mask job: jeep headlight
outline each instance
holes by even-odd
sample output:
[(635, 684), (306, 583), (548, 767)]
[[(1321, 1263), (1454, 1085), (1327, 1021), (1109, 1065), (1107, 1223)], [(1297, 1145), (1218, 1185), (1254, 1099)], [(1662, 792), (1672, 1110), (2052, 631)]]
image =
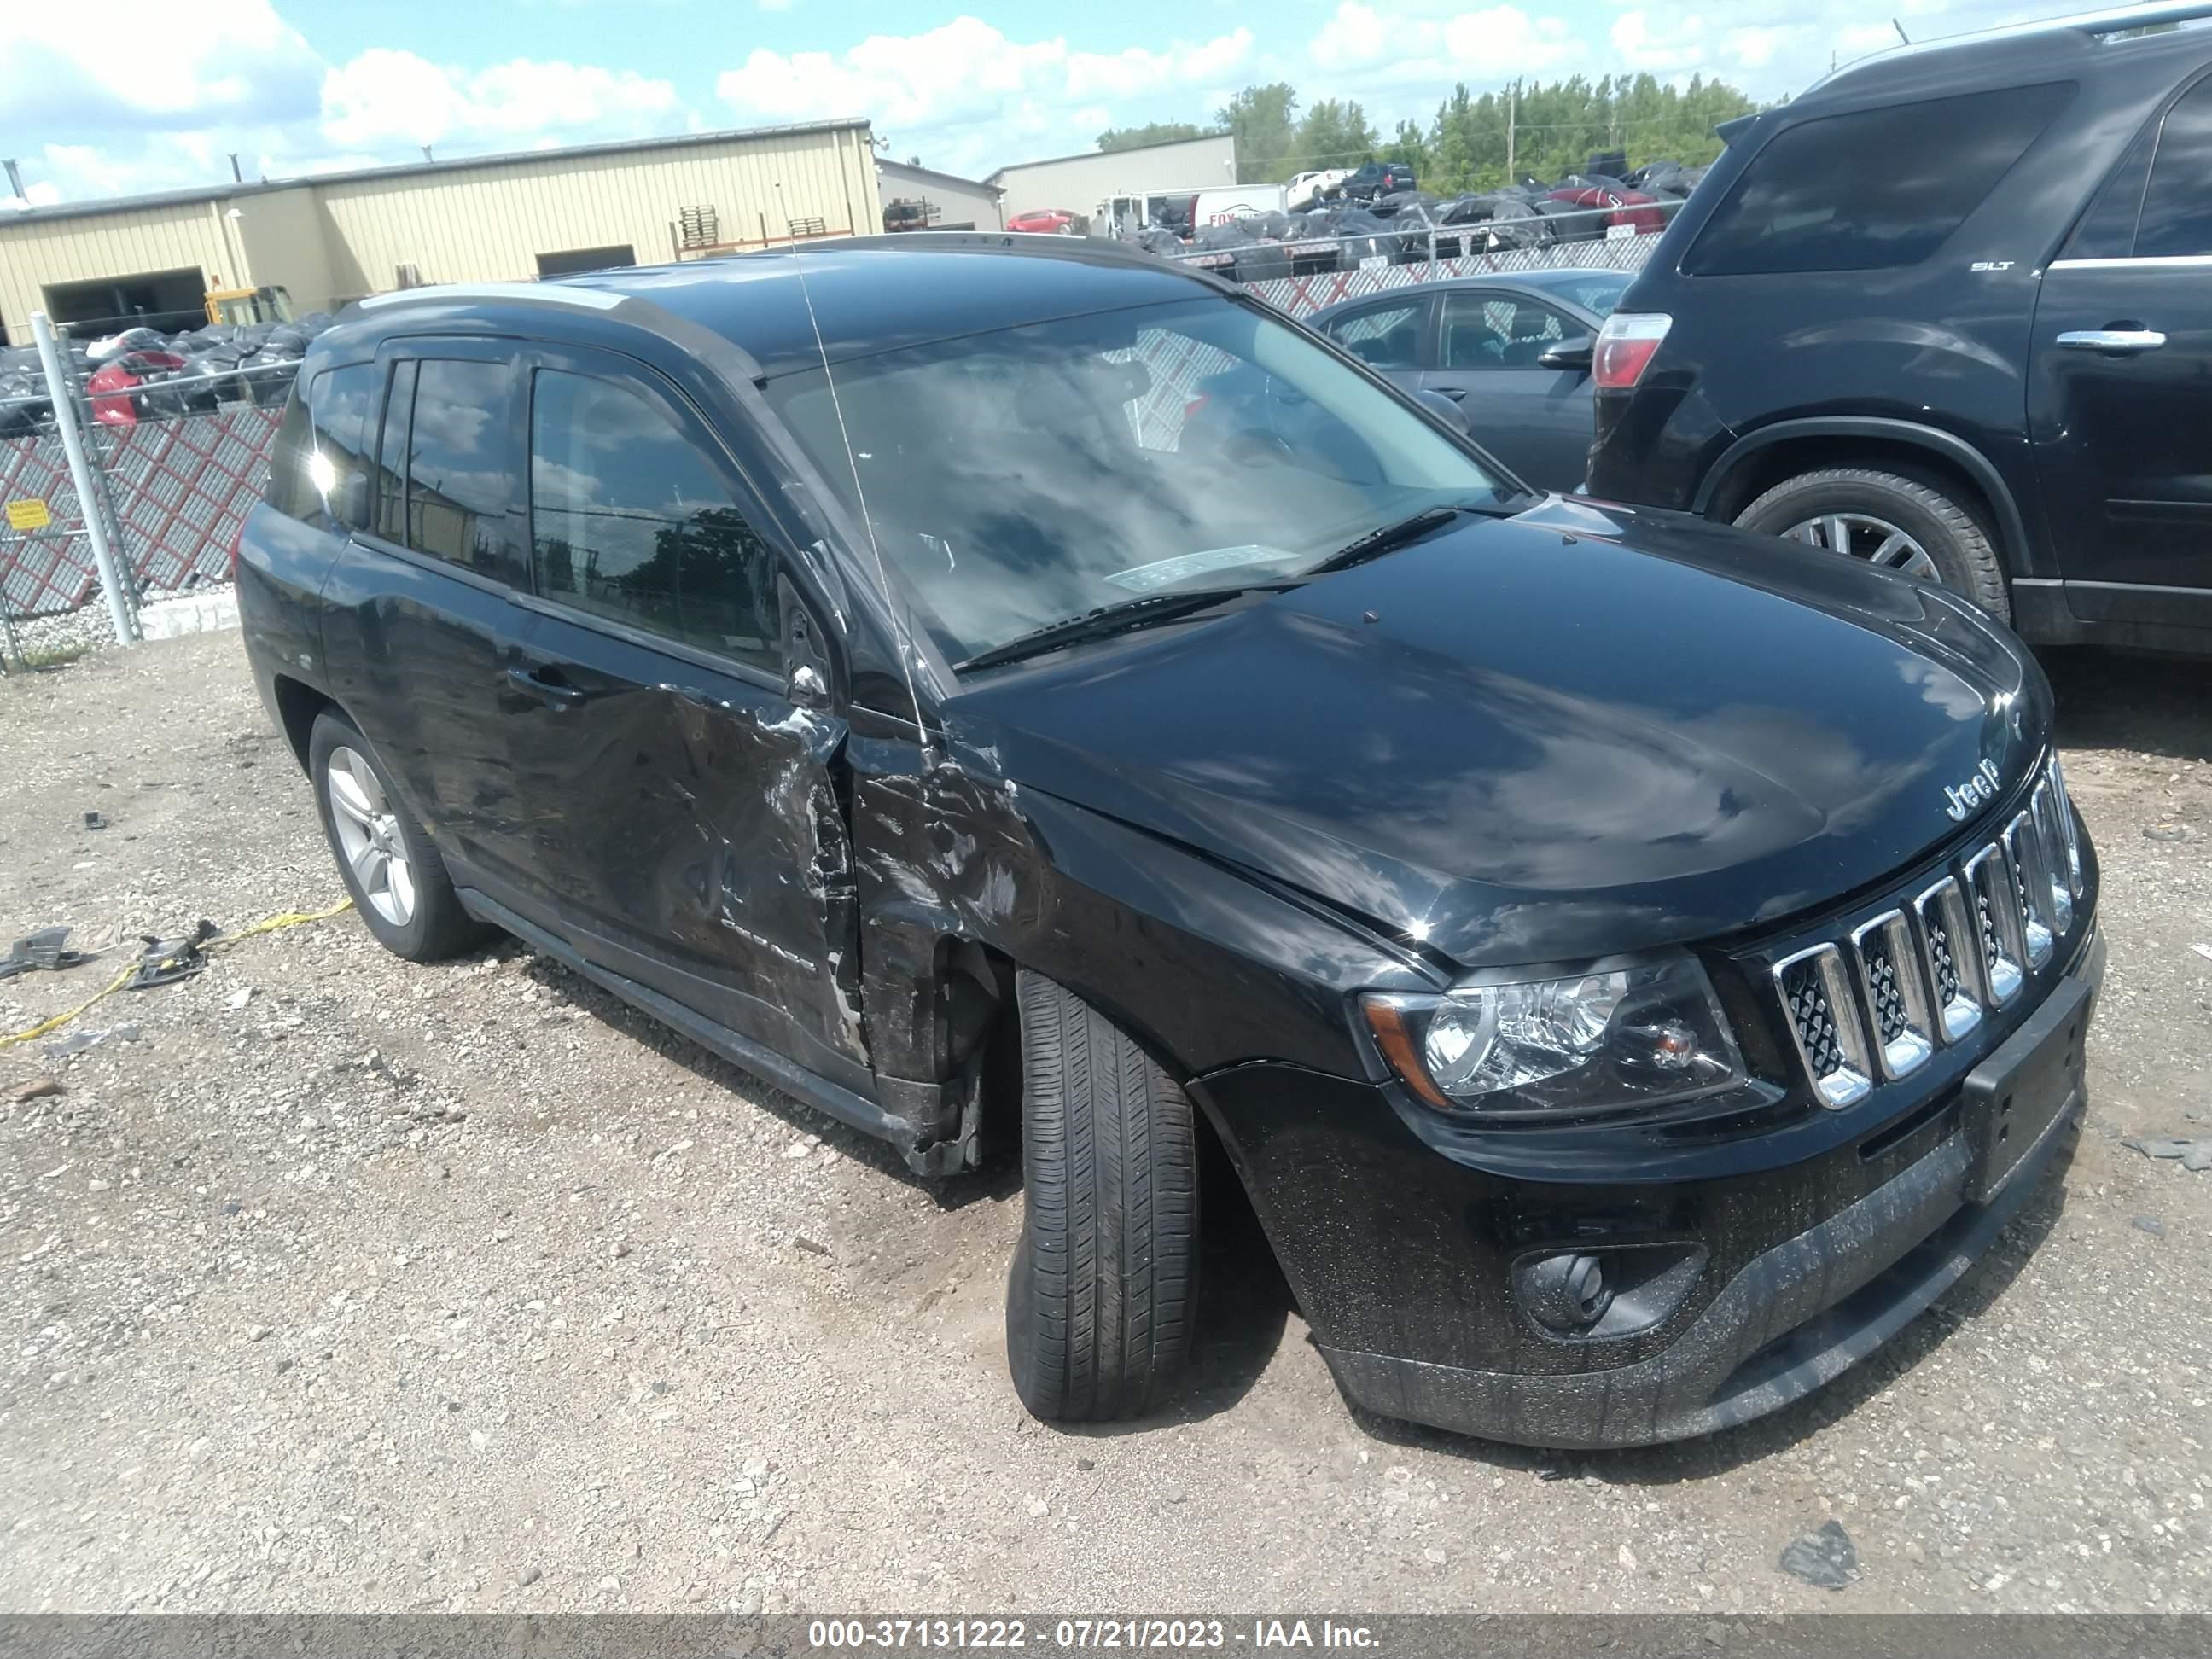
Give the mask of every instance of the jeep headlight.
[(1741, 1084), (1746, 1075), (1740, 1053), (1703, 967), (1686, 956), (1650, 965), (1541, 980), (1465, 986), (1438, 995), (1370, 994), (1361, 999), (1364, 1015), (1382, 1054), (1416, 1096), (1435, 1109), (1462, 1116), (1580, 1115), (1668, 1103)]

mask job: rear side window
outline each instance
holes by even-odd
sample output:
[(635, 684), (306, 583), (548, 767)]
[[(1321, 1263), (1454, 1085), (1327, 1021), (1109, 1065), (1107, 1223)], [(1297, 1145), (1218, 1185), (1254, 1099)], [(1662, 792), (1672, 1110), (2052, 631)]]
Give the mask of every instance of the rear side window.
[(374, 365), (356, 363), (323, 371), (296, 385), (272, 448), (270, 501), (289, 516), (326, 528), (341, 528), (363, 500), (358, 487), (367, 464), (362, 450), (368, 407), (375, 385)]
[(465, 567), (496, 581), (518, 583), (521, 569), (510, 521), (516, 493), (510, 474), (508, 365), (494, 362), (425, 359), (417, 365), (406, 479), (406, 544), (420, 552)]
[(1694, 276), (1863, 270), (1911, 265), (1929, 256), (1979, 206), (2074, 93), (2072, 82), (2057, 82), (1936, 100), (1812, 120), (1782, 132), (1755, 156), (1691, 248), (1683, 268)]
[(1378, 369), (1413, 370), (1419, 367), (1420, 337), (1428, 302), (1425, 298), (1412, 302), (1376, 307), (1330, 324), (1328, 333), (1352, 355)]
[(774, 668), (777, 660), (775, 557), (736, 504), (719, 471), (660, 408), (615, 381), (544, 369), (536, 375), (531, 422), (532, 556), (537, 590), (544, 597), (759, 667)]
[(2172, 108), (2162, 126), (2144, 196), (2134, 250), (2136, 258), (2185, 257), (2212, 254), (2212, 80), (2202, 82)]

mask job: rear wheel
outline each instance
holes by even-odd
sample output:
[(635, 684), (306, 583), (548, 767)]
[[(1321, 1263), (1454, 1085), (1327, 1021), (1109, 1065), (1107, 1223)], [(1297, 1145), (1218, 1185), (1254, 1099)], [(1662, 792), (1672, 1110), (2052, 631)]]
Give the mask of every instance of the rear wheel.
[(1846, 467), (1819, 470), (1787, 479), (1758, 496), (1736, 518), (1738, 526), (1856, 557), (1939, 584), (1982, 606), (2002, 620), (2010, 621), (2010, 606), (2004, 572), (1989, 533), (1977, 516), (1935, 480), (1882, 468)]
[(1194, 1116), (1188, 1096), (1135, 1042), (1072, 993), (1041, 975), (1021, 970), (1018, 985), (1023, 1059), (1024, 1223), (1010, 1275), (1006, 1321), (1008, 1361), (1018, 1394), (1031, 1413), (1048, 1420), (1103, 1421), (1141, 1415), (1188, 1364), (1197, 1285), (1199, 1212)]
[(418, 963), (442, 959), (474, 947), (490, 932), (463, 911), (437, 848), (398, 799), (372, 746), (350, 720), (331, 710), (318, 715), (310, 736), (308, 766), (325, 833), (343, 878), (370, 932), (393, 953)]

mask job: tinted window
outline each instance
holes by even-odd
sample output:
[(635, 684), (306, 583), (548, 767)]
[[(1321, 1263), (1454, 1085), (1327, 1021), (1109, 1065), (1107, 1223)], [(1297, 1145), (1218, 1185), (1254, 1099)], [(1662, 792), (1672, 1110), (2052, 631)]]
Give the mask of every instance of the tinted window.
[(408, 452), (406, 544), (418, 551), (464, 566), (496, 580), (511, 581), (519, 576), (508, 521), (515, 493), (508, 474), (508, 366), (492, 362), (423, 360), (418, 366)]
[(1413, 369), (1418, 368), (1421, 330), (1426, 310), (1425, 299), (1372, 307), (1329, 323), (1328, 331), (1351, 354), (1378, 369)]
[(2201, 82), (2173, 106), (2164, 121), (2144, 198), (2134, 251), (2136, 258), (2212, 255), (2212, 81)]
[(765, 668), (777, 665), (774, 556), (740, 512), (717, 471), (667, 416), (645, 398), (611, 381), (544, 370), (536, 376), (531, 424), (532, 558), (538, 591), (546, 597)]
[(2073, 233), (2061, 257), (2074, 259), (2128, 258), (2132, 252), (2150, 159), (2157, 133), (2155, 123), (2139, 134)]
[(1585, 331), (1567, 323), (1559, 313), (1535, 301), (1493, 293), (1461, 292), (1446, 295), (1438, 366), (1452, 370), (1536, 368), (1541, 353), (1569, 337)]
[(392, 542), (404, 541), (404, 497), (407, 438), (413, 403), (417, 364), (404, 360), (394, 366), (385, 406), (377, 462), (374, 472), (373, 526), (376, 534)]
[(1684, 264), (1692, 275), (1873, 269), (1912, 264), (1934, 252), (1985, 198), (2073, 93), (2071, 83), (2051, 83), (1932, 100), (1812, 120), (1784, 131), (1760, 150), (1705, 227)]
[(313, 391), (312, 416), (315, 448), (322, 462), (313, 469), (319, 474), (327, 473), (322, 497), (333, 524), (345, 522), (349, 503), (356, 514), (365, 511), (368, 498), (362, 484), (370, 471), (366, 435), (373, 432), (372, 405), (376, 386), (375, 366), (362, 362), (333, 368), (319, 376)]
[(348, 489), (362, 474), (362, 438), (365, 413), (375, 380), (373, 365), (357, 363), (325, 371), (295, 384), (271, 450), (270, 501), (289, 516), (327, 528), (338, 528), (350, 501), (358, 507), (360, 498)]

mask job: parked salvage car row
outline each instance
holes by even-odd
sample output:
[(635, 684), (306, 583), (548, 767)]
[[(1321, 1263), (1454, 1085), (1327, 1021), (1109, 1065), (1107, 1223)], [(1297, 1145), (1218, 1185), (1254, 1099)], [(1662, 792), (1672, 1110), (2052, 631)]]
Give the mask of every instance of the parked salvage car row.
[[(138, 325), (88, 341), (64, 337), (58, 342), (89, 397), (91, 417), (105, 425), (122, 426), (210, 411), (226, 404), (249, 403), (271, 408), (283, 405), (307, 348), (335, 319), (319, 311), (290, 322), (215, 323), (176, 334)], [(52, 428), (52, 405), (35, 345), (0, 348), (0, 438), (29, 435)]]

